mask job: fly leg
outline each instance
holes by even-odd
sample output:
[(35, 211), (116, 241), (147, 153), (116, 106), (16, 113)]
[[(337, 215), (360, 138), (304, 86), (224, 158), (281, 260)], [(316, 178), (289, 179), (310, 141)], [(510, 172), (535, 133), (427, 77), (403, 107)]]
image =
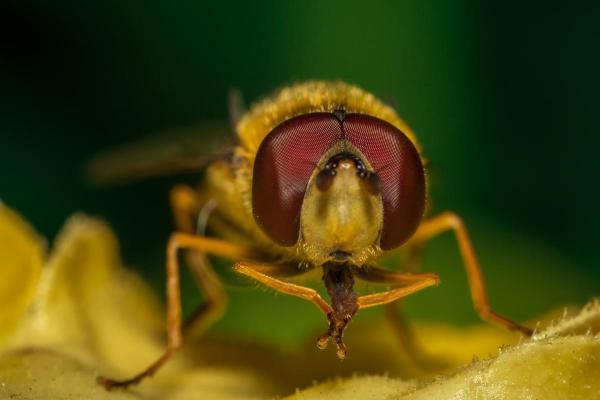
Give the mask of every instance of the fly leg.
[[(398, 306), (399, 301), (385, 305), (385, 316), (391, 326), (395, 332), (402, 346), (409, 354), (411, 358), (419, 363), (426, 358), (420, 348), (414, 335), (410, 325), (406, 319), (402, 316)], [(417, 243), (406, 246), (406, 254), (402, 261), (400, 271), (413, 272), (417, 272), (420, 268), (424, 243)], [(373, 282), (393, 284), (395, 280), (386, 274), (377, 273), (375, 268), (372, 267), (367, 270), (363, 270), (358, 274), (362, 279)]]
[(198, 192), (191, 187), (184, 185), (176, 185), (171, 189), (169, 199), (175, 225), (177, 231), (193, 234), (196, 230), (194, 221), (202, 207), (202, 202), (198, 195)]
[[(385, 317), (395, 332), (403, 349), (407, 352), (412, 359), (419, 364), (425, 364), (423, 361), (428, 359), (423, 352), (415, 336), (411, 326), (399, 309), (399, 305), (400, 301), (384, 305)], [(412, 272), (417, 272), (420, 268), (424, 243), (408, 245), (406, 256), (402, 261), (401, 271)], [(375, 269), (371, 268), (366, 272), (371, 272), (371, 275), (367, 274), (361, 277), (366, 280), (370, 279), (382, 283), (394, 284), (394, 279), (387, 276), (383, 276), (378, 273), (373, 273)]]
[[(204, 253), (196, 251), (188, 251), (185, 255), (186, 265), (191, 272), (197, 284), (202, 290), (205, 295), (206, 301), (196, 308), (183, 324), (184, 337), (189, 338), (197, 338), (215, 321), (223, 314), (226, 308), (228, 299), (222, 283)], [(170, 191), (170, 201), (176, 231), (191, 234), (198, 233), (203, 235), (206, 222), (215, 205), (211, 200), (203, 202), (197, 191), (187, 185), (177, 185)]]
[[(402, 349), (406, 352), (407, 356), (418, 366), (425, 369), (438, 368), (443, 367), (445, 364), (442, 360), (429, 356), (423, 349), (416, 337), (410, 324), (401, 313), (396, 304), (400, 301), (388, 303), (384, 305), (385, 311), (385, 316), (400, 344)], [(437, 275), (433, 274), (426, 274), (406, 273), (386, 270), (375, 267), (370, 267), (367, 269), (358, 270), (357, 277), (363, 280), (371, 282), (393, 285), (410, 285), (420, 280), (430, 280), (434, 281), (438, 279)], [(407, 261), (411, 267), (411, 270), (416, 270), (418, 258), (420, 258), (420, 248), (416, 249), (412, 248), (409, 253)]]
[[(421, 290), (439, 283), (439, 275), (432, 273), (423, 273), (419, 274), (394, 272), (371, 267), (368, 271), (363, 272), (360, 277), (366, 280), (372, 280), (380, 282), (385, 282), (389, 284), (403, 286), (383, 292), (362, 296), (357, 299), (359, 309), (381, 305), (387, 305), (388, 314), (392, 314), (396, 322), (403, 322), (394, 309), (390, 308), (392, 303), (402, 298)], [(395, 324), (401, 340), (403, 340), (406, 348), (413, 359), (418, 360), (422, 359), (419, 352), (414, 350), (414, 339), (410, 331), (402, 328), (406, 328)]]
[(386, 291), (362, 296), (357, 299), (358, 309), (388, 304), (433, 285), (437, 285), (440, 281), (439, 276), (434, 273), (421, 273), (417, 274), (411, 273), (402, 273), (375, 268), (371, 267), (367, 272), (363, 272), (360, 276), (365, 279), (369, 277), (377, 277), (385, 280), (380, 281), (403, 286)]
[(455, 214), (450, 212), (446, 212), (423, 222), (409, 243), (423, 243), (436, 236), (448, 230), (454, 231), (466, 271), (472, 298), (475, 309), (482, 319), (502, 326), (510, 330), (517, 331), (526, 336), (531, 336), (532, 332), (530, 328), (521, 325), (493, 311), (488, 303), (487, 293), (482, 272), (474, 250), (466, 229), (461, 218)]
[[(127, 387), (138, 383), (147, 377), (151, 376), (165, 364), (182, 344), (181, 321), (181, 310), (178, 253), (179, 249), (187, 249), (199, 251), (234, 259), (248, 258), (252, 255), (250, 249), (232, 244), (228, 242), (202, 236), (197, 236), (184, 233), (172, 233), (167, 248), (167, 279), (166, 283), (167, 301), (167, 348), (163, 355), (145, 370), (129, 379), (123, 380), (115, 380), (102, 377), (97, 378), (99, 383), (109, 390), (116, 387)], [(207, 272), (206, 266), (204, 266), (205, 277), (210, 276), (211, 272)], [(210, 292), (206, 294), (211, 296)]]
[[(326, 316), (329, 322), (329, 330), (317, 340), (317, 345), (319, 349), (326, 349), (330, 337), (336, 344), (338, 357), (343, 359), (346, 354), (346, 348), (342, 340), (344, 329), (358, 308), (356, 305), (356, 295), (352, 296), (349, 292), (344, 295), (332, 296), (332, 301), (333, 308), (313, 289), (283, 281), (275, 278), (274, 276), (291, 276), (305, 272), (300, 270), (293, 264), (262, 264), (243, 262), (237, 262), (234, 267), (235, 271), (250, 277), (265, 285), (283, 293), (294, 296), (313, 302)], [(349, 287), (353, 294), (351, 283)], [(324, 279), (328, 276), (326, 272)], [(349, 272), (348, 268), (345, 269)]]
[(318, 339), (317, 346), (321, 349), (325, 349), (330, 339), (336, 344), (338, 357), (342, 359), (346, 357), (346, 347), (343, 342), (343, 332), (358, 309), (388, 303), (427, 287), (438, 283), (439, 279), (436, 274), (398, 274), (397, 282), (406, 284), (406, 286), (381, 293), (358, 297), (353, 289), (354, 282), (351, 269), (346, 264), (326, 264), (324, 268), (325, 272), (323, 278), (332, 302), (331, 306), (313, 289), (280, 280), (273, 276), (290, 276), (304, 272), (292, 264), (262, 264), (250, 262), (237, 262), (234, 266), (235, 271), (252, 278), (263, 284), (283, 293), (294, 296), (313, 302), (326, 316), (329, 322), (329, 330)]
[[(343, 334), (348, 324), (359, 309), (383, 304), (387, 304), (439, 282), (437, 274), (403, 274), (377, 269), (380, 276), (375, 276), (371, 268), (372, 279), (379, 279), (385, 282), (404, 286), (387, 291), (359, 297), (353, 289), (354, 281), (353, 274), (357, 272), (346, 264), (330, 263), (324, 265), (324, 281), (332, 302), (332, 312), (328, 314), (329, 328), (327, 332), (318, 339), (318, 347), (322, 349), (326, 348), (330, 338), (337, 348), (336, 353), (340, 359), (345, 359), (347, 352), (346, 347), (343, 341)], [(358, 276), (364, 278), (361, 274), (366, 273), (358, 271)]]
[(191, 249), (234, 259), (251, 257), (251, 250), (221, 240), (181, 233), (172, 233), (167, 249), (167, 349), (162, 356), (146, 369), (132, 378), (121, 381), (99, 377), (97, 381), (107, 389), (111, 389), (115, 387), (125, 387), (139, 383), (143, 379), (152, 375), (169, 360), (173, 354), (181, 345), (182, 340), (181, 327), (181, 296), (179, 284), (179, 263), (177, 259), (177, 254), (180, 249)]
[(283, 293), (301, 298), (313, 302), (325, 315), (329, 322), (329, 330), (317, 340), (318, 349), (325, 349), (330, 338), (334, 341), (337, 347), (338, 357), (343, 359), (346, 354), (346, 348), (342, 340), (344, 329), (358, 309), (356, 301), (356, 295), (352, 289), (353, 281), (352, 275), (348, 267), (337, 269), (333, 272), (325, 272), (324, 279), (332, 300), (331, 307), (314, 289), (279, 280), (275, 277), (293, 276), (304, 272), (293, 264), (263, 264), (244, 262), (237, 262), (234, 267), (235, 271), (252, 278), (263, 284)]
[(276, 277), (286, 277), (298, 275), (307, 271), (301, 270), (294, 264), (268, 264), (249, 262), (238, 262), (233, 267), (234, 271), (247, 276), (265, 285), (282, 293), (301, 298), (310, 301), (314, 304), (326, 315), (330, 314), (332, 310), (331, 306), (313, 289), (277, 279)]

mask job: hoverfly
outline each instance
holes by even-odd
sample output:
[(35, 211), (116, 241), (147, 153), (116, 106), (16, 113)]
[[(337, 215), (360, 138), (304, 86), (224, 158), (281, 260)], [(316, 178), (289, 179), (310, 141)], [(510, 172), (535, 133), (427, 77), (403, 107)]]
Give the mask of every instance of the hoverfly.
[[(325, 349), (330, 341), (336, 346), (337, 357), (343, 359), (347, 352), (342, 338), (347, 325), (359, 309), (387, 304), (440, 282), (437, 274), (398, 272), (378, 267), (376, 263), (398, 247), (415, 248), (442, 232), (450, 230), (455, 233), (463, 260), (475, 309), (483, 319), (530, 336), (531, 330), (492, 311), (488, 303), (482, 273), (466, 229), (458, 216), (450, 212), (426, 217), (427, 181), (421, 149), (415, 135), (390, 106), (360, 88), (340, 82), (311, 81), (290, 86), (257, 103), (245, 113), (238, 113), (235, 100), (232, 115), (238, 142), (230, 153), (213, 159), (202, 157), (182, 162), (169, 169), (206, 168), (200, 189), (177, 185), (170, 193), (177, 230), (167, 244), (167, 350), (156, 362), (134, 377), (123, 381), (98, 378), (106, 388), (122, 387), (137, 383), (157, 371), (182, 344), (178, 252), (185, 249), (235, 260), (233, 270), (280, 292), (313, 302), (328, 320), (328, 329), (317, 341), (318, 349)], [(188, 262), (206, 295), (207, 303), (193, 317), (197, 320), (211, 320), (222, 311), (226, 296), (223, 286), (204, 257), (193, 257)], [(311, 288), (287, 282), (283, 278), (302, 274), (320, 268), (329, 297), (329, 303)], [(95, 175), (105, 178), (119, 177), (121, 158), (102, 157), (94, 166)], [(355, 279), (389, 284), (390, 290), (359, 296), (354, 290)], [(215, 237), (198, 234), (193, 224), (194, 220), (207, 221)], [(133, 171), (139, 175), (156, 173), (156, 165), (140, 163)]]

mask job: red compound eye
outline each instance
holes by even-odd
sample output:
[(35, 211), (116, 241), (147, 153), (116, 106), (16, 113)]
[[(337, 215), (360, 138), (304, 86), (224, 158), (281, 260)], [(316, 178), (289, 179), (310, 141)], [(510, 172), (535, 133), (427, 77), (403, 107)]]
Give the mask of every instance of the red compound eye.
[(423, 215), (425, 203), (425, 186), (424, 171), (419, 154), (413, 144), (402, 132), (392, 125), (382, 120), (370, 116), (358, 114), (349, 114), (343, 121), (343, 127), (346, 138), (351, 142), (365, 155), (382, 182), (382, 196), (384, 212), (383, 230), (380, 244), (381, 248), (385, 250), (398, 247), (411, 237), (417, 228)]
[(295, 117), (282, 123), (269, 133), (259, 147), (254, 164), (252, 192), (252, 206), (254, 217), (261, 229), (273, 240), (283, 246), (291, 246), (296, 243), (299, 233), (301, 206), (309, 179), (323, 154), (343, 135), (340, 121), (332, 113), (313, 113)]

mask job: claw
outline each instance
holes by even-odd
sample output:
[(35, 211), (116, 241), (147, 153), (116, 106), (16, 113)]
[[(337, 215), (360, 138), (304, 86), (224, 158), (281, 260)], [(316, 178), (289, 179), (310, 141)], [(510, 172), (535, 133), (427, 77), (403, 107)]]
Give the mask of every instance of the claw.
[(101, 376), (98, 376), (96, 380), (97, 383), (102, 386), (107, 390), (109, 391), (113, 389), (114, 388), (113, 381), (109, 379), (105, 378)]
[(324, 350), (328, 347), (329, 337), (330, 339), (329, 333), (324, 333), (326, 334), (321, 335), (317, 341), (317, 346), (319, 350)]
[(335, 343), (337, 356), (342, 360), (347, 356), (347, 348), (343, 341), (344, 330), (351, 319), (351, 315), (347, 315), (341, 318), (334, 313), (330, 313), (327, 317), (329, 321), (329, 328), (327, 332), (320, 336), (317, 342), (317, 347), (321, 350), (327, 349), (330, 338), (333, 343)]
[(345, 344), (340, 340), (337, 344), (336, 342), (337, 349), (336, 353), (338, 357), (340, 360), (344, 360), (346, 357), (347, 353), (347, 349)]
[(136, 383), (138, 382), (130, 381), (118, 381), (110, 379), (100, 376), (98, 376), (96, 380), (97, 383), (102, 386), (108, 391), (110, 391), (116, 388), (126, 388), (131, 385)]

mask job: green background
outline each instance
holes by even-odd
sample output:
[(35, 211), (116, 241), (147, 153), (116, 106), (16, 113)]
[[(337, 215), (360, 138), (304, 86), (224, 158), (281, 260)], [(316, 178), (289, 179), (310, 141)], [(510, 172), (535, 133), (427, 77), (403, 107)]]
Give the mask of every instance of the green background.
[[(159, 131), (226, 117), (226, 91), (238, 86), (250, 102), (282, 85), (306, 79), (342, 79), (396, 102), (399, 113), (416, 131), (431, 162), (431, 187), (434, 211), (452, 209), (464, 217), (486, 273), (492, 304), (500, 311), (523, 321), (559, 304), (580, 303), (600, 292), (600, 275), (597, 258), (599, 216), (598, 157), (600, 142), (598, 116), (599, 73), (597, 10), (576, 2), (558, 7), (532, 2), (482, 2), (465, 0), (448, 2), (275, 1), (271, 2), (172, 2), (140, 1), (52, 2), (4, 1), (0, 13), (0, 199), (23, 214), (43, 234), (52, 239), (68, 216), (78, 210), (103, 217), (116, 229), (126, 264), (135, 266), (158, 289), (162, 289), (164, 247), (172, 226), (167, 200), (168, 189), (176, 182), (194, 182), (198, 177), (164, 178), (114, 188), (97, 188), (84, 183), (82, 167), (97, 151)], [(325, 327), (311, 304), (261, 291), (231, 278), (232, 308), (218, 328), (260, 337), (274, 336), (287, 344)], [(475, 321), (460, 260), (452, 236), (447, 233), (428, 248), (424, 269), (441, 272), (443, 284), (406, 300), (409, 313), (418, 318), (466, 322)], [(190, 282), (185, 284), (187, 310), (201, 300)]]

